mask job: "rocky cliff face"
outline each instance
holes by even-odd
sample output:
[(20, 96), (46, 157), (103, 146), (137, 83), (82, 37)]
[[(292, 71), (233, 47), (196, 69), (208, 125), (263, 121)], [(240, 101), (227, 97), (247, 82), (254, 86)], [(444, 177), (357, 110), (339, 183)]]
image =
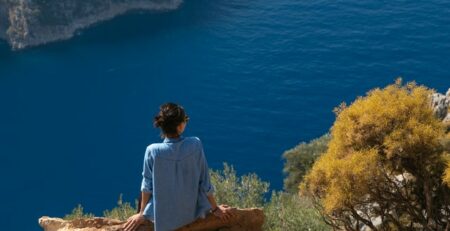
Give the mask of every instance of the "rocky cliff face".
[(67, 39), (73, 36), (77, 30), (88, 26), (100, 21), (107, 20), (131, 10), (143, 9), (144, 10), (169, 10), (177, 8), (182, 0), (0, 0), (0, 38), (4, 39), (11, 45), (13, 49), (20, 49), (59, 40)]
[[(218, 230), (225, 231), (261, 231), (265, 218), (263, 211), (260, 209), (255, 208), (249, 209), (238, 209), (234, 209), (236, 215), (228, 222), (223, 222), (218, 218), (211, 214), (210, 214), (204, 219), (200, 219), (178, 229), (176, 231), (214, 231)], [(122, 231), (125, 221), (99, 217), (83, 219), (76, 219), (71, 221), (67, 221), (59, 218), (52, 218), (45, 216), (39, 219), (40, 226), (46, 231)], [(148, 231), (153, 230), (153, 223), (147, 221), (138, 228), (137, 231)]]
[(449, 88), (447, 92), (445, 95), (440, 93), (437, 93), (433, 94), (432, 99), (432, 106), (434, 111), (437, 118), (441, 119), (444, 123), (449, 124), (450, 124), (450, 90)]
[(5, 0), (0, 0), (0, 39), (6, 39), (6, 30), (7, 30), (9, 26), (8, 11), (7, 5), (2, 2)]

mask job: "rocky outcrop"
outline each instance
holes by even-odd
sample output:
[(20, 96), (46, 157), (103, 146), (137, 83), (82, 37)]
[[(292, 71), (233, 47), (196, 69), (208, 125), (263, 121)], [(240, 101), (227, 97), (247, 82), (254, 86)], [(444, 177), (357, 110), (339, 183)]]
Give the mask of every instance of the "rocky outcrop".
[(8, 9), (6, 4), (1, 4), (2, 0), (0, 0), (0, 39), (6, 39), (6, 31), (9, 26), (8, 11)]
[(177, 8), (182, 0), (82, 0), (0, 0), (0, 38), (4, 39), (11, 45), (13, 49), (20, 49), (59, 40), (71, 38), (77, 30), (101, 21), (107, 20), (131, 10), (169, 10)]
[(450, 88), (445, 95), (440, 93), (436, 93), (432, 95), (432, 106), (435, 114), (437, 118), (441, 119), (444, 123), (449, 124), (450, 124)]
[[(265, 218), (263, 211), (257, 208), (253, 208), (249, 209), (233, 209), (236, 215), (233, 219), (226, 223), (222, 221), (218, 218), (211, 214), (210, 214), (204, 219), (199, 219), (177, 230), (178, 231), (214, 231), (218, 230), (223, 231), (261, 231)], [(77, 219), (69, 221), (58, 218), (53, 218), (45, 216), (39, 219), (40, 226), (46, 231), (122, 231), (125, 221), (107, 218), (98, 217), (82, 219)], [(147, 221), (143, 224), (136, 231), (148, 231), (153, 230), (153, 223)]]

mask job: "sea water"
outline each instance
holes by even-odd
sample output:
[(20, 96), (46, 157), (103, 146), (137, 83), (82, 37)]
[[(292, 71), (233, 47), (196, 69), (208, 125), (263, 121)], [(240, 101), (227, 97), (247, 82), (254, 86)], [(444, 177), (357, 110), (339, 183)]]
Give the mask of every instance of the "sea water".
[(170, 101), (182, 104), (191, 118), (186, 129), (185, 136), (197, 136), (202, 140), (210, 169), (221, 169), (223, 161), (233, 165), (239, 174), (255, 172), (275, 190), (282, 190), (283, 162), (281, 155), (286, 150), (327, 133), (335, 118), (332, 110), (342, 102), (349, 103), (372, 88), (387, 86), (400, 76), (406, 81), (413, 80), (444, 93), (450, 85), (450, 2), (441, 0), (419, 1), (362, 1), (256, 0), (252, 1), (232, 0), (186, 0), (178, 10), (167, 12), (133, 12), (81, 31), (73, 39), (13, 53), (4, 41), (0, 45), (0, 143), (1, 207), (0, 212), (1, 230), (40, 230), (36, 220), (43, 215), (62, 217), (80, 202), (86, 211), (101, 216), (103, 211), (115, 206), (121, 192), (125, 201), (133, 201), (139, 194), (144, 151), (148, 144), (161, 141), (158, 130), (152, 128), (152, 120), (160, 104)]

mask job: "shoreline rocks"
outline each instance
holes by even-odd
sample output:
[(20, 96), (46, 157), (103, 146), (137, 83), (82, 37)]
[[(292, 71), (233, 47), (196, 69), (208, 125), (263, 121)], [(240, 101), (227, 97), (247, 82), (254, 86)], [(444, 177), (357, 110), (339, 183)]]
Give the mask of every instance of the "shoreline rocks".
[(50, 0), (46, 1), (38, 0), (0, 0), (0, 39), (6, 40), (11, 46), (13, 50), (17, 50), (61, 40), (69, 39), (79, 30), (99, 22), (108, 20), (132, 10), (171, 10), (175, 9), (181, 4), (182, 0), (88, 0), (84, 1), (74, 0)]
[(436, 117), (443, 121), (444, 123), (449, 124), (450, 122), (450, 90), (449, 88), (445, 95), (440, 93), (434, 93), (431, 98), (432, 106), (434, 112)]

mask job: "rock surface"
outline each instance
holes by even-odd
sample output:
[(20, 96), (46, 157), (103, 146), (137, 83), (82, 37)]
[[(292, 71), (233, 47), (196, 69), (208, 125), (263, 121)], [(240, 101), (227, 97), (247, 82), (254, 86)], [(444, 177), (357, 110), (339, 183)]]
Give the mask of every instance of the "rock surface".
[(436, 93), (432, 95), (432, 99), (431, 99), (434, 112), (437, 118), (441, 119), (445, 123), (450, 123), (450, 88), (445, 95), (440, 93)]
[[(224, 223), (218, 218), (211, 214), (210, 214), (204, 219), (199, 219), (190, 224), (184, 226), (176, 231), (214, 231), (218, 230), (223, 231), (261, 231), (265, 218), (263, 211), (257, 208), (252, 208), (250, 209), (234, 209), (236, 216), (228, 223)], [(60, 218), (53, 218), (44, 216), (39, 219), (39, 225), (46, 231), (120, 231), (124, 229), (122, 227), (125, 222), (119, 220), (99, 217), (82, 219), (77, 219), (70, 221), (64, 220)], [(135, 231), (148, 231), (153, 230), (153, 224), (149, 221), (146, 222)]]
[(77, 30), (101, 21), (107, 20), (131, 10), (169, 10), (177, 8), (182, 0), (0, 0), (0, 39), (4, 39), (11, 45), (13, 49), (20, 49), (59, 40), (71, 38)]

